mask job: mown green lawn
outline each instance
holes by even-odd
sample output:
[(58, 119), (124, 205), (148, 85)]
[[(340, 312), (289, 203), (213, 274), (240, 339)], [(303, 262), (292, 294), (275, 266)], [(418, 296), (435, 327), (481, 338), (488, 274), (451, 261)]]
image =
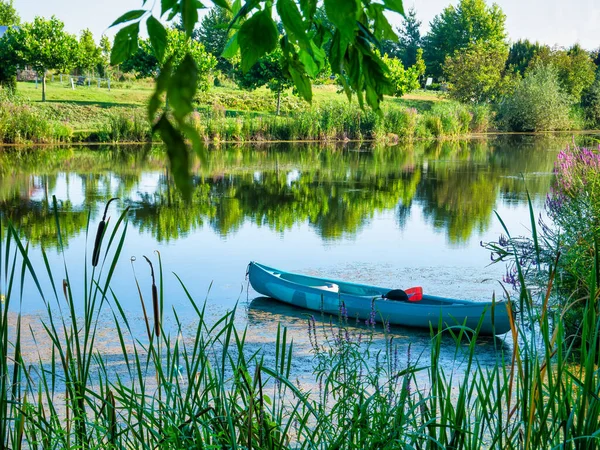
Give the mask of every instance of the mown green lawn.
[[(113, 83), (110, 91), (104, 86), (100, 88), (93, 84), (89, 87), (85, 86), (77, 86), (74, 90), (67, 82), (61, 83), (56, 81), (47, 83), (46, 98), (48, 102), (65, 102), (76, 103), (82, 105), (94, 105), (107, 107), (116, 105), (127, 106), (141, 106), (145, 104), (152, 92), (153, 86), (151, 83), (134, 82), (126, 85), (125, 83)], [(41, 82), (36, 89), (35, 83), (29, 82), (20, 82), (18, 85), (18, 90), (21, 95), (32, 102), (41, 102), (42, 95)]]

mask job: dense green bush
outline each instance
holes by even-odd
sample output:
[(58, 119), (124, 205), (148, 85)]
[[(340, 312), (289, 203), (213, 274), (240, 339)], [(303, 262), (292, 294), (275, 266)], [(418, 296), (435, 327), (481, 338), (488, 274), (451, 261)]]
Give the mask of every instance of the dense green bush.
[(559, 84), (557, 70), (551, 66), (539, 66), (528, 73), (525, 78), (517, 84), (513, 93), (504, 98), (498, 106), (499, 122), (502, 128), (508, 131), (526, 132), (564, 130), (572, 129), (574, 125), (570, 116), (571, 98), (562, 92)]
[(585, 90), (582, 96), (581, 106), (582, 106), (587, 124), (587, 127), (594, 128), (598, 128), (600, 125), (600, 80), (597, 79), (589, 88)]

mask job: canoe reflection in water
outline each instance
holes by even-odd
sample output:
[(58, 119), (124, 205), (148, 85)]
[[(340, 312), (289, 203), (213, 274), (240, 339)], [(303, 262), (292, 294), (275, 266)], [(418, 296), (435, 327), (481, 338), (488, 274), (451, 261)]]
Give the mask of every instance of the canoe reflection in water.
[[(247, 306), (248, 339), (261, 342), (264, 350), (271, 348), (279, 324), (288, 328), (288, 339), (292, 338), (294, 342), (293, 372), (301, 379), (309, 379), (312, 365), (313, 351), (309, 336), (309, 321), (314, 320), (320, 345), (325, 342), (326, 337), (332, 338), (342, 325), (355, 340), (358, 335), (363, 336), (363, 343), (370, 343), (370, 352), (373, 356), (380, 350), (385, 351), (391, 340), (399, 356), (400, 364), (417, 363), (421, 366), (429, 365), (433, 338), (429, 330), (391, 325), (387, 331), (378, 319), (374, 327), (368, 326), (361, 320), (349, 319), (347, 324), (340, 323), (340, 316), (308, 311), (288, 305), (268, 297), (258, 296), (250, 301)], [(442, 333), (438, 367), (448, 374), (451, 372), (460, 373), (469, 352), (470, 337), (464, 334), (460, 342), (450, 333)], [(485, 336), (478, 338), (476, 356), (480, 368), (491, 368), (497, 366), (510, 357), (512, 350), (505, 338)], [(425, 370), (421, 375), (426, 379)]]

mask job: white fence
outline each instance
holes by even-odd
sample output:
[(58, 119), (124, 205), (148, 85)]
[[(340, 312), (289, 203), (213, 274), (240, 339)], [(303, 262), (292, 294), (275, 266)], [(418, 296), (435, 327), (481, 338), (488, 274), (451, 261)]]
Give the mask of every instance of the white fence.
[[(80, 76), (74, 76), (67, 74), (60, 74), (56, 75), (50, 75), (50, 81), (54, 82), (58, 80), (61, 84), (62, 83), (68, 82), (74, 91), (78, 86), (85, 87), (85, 86), (89, 87), (93, 84), (100, 88), (105, 85), (110, 92), (111, 88), (111, 79), (109, 78), (94, 77)], [(39, 77), (36, 77), (35, 80), (36, 88), (38, 88), (38, 85), (41, 81)]]

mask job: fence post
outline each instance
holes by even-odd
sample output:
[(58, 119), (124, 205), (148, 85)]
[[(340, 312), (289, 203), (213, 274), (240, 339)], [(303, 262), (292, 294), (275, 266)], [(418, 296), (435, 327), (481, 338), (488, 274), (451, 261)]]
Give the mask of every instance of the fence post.
[(61, 85), (63, 82), (63, 76), (64, 75), (60, 74), (60, 79)]
[(108, 85), (108, 90), (110, 93), (111, 87), (110, 78), (107, 79)]
[(35, 83), (35, 88), (38, 89), (38, 78), (36, 74)]
[(73, 80), (72, 76), (70, 79), (72, 90), (75, 90), (74, 78)]

